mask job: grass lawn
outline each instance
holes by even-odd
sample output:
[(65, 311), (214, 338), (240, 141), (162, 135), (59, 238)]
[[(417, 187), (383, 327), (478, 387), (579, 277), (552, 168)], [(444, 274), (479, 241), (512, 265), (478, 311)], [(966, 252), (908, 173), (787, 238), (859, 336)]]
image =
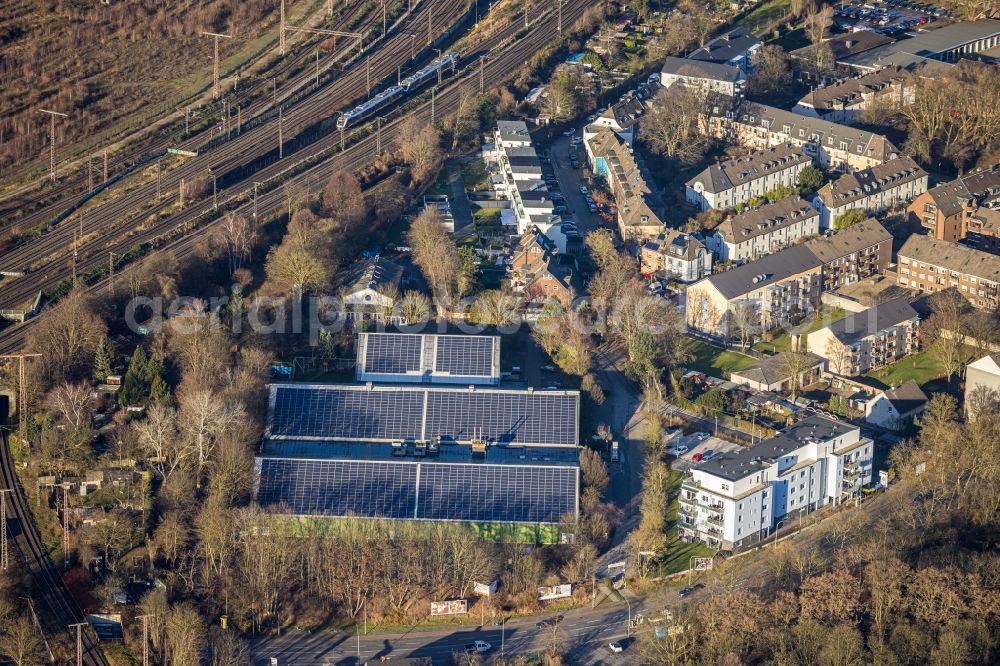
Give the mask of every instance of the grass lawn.
[(919, 385), (923, 385), (939, 377), (941, 372), (937, 364), (929, 352), (925, 350), (906, 357), (888, 366), (876, 370), (865, 376), (876, 380), (888, 386), (897, 386), (910, 380), (914, 381)]
[(667, 546), (665, 557), (658, 562), (659, 568), (658, 575), (664, 576), (686, 570), (690, 567), (690, 557), (708, 557), (713, 555), (715, 551), (700, 542), (688, 543), (681, 541), (677, 524), (679, 503), (678, 498), (685, 473), (673, 469), (669, 473), (670, 486), (669, 491), (671, 500), (667, 510), (667, 518), (670, 525), (667, 540)]
[(724, 378), (724, 374), (744, 369), (756, 363), (757, 359), (737, 352), (719, 349), (699, 340), (695, 340), (692, 349), (695, 357), (686, 364), (689, 369), (696, 370), (717, 377)]
[(466, 162), (462, 163), (460, 168), (464, 185), (467, 190), (477, 191), (489, 189), (488, 182), (488, 177), (483, 159), (475, 158)]
[[(849, 315), (848, 311), (838, 307), (832, 307), (823, 305), (801, 329), (802, 334), (806, 335)], [(778, 352), (790, 350), (791, 338), (788, 331), (784, 331), (770, 342), (758, 342), (753, 347), (756, 351), (765, 352)]]
[(771, 23), (788, 15), (791, 3), (791, 0), (768, 0), (737, 21), (735, 25), (747, 28), (751, 32), (756, 33), (766, 27)]

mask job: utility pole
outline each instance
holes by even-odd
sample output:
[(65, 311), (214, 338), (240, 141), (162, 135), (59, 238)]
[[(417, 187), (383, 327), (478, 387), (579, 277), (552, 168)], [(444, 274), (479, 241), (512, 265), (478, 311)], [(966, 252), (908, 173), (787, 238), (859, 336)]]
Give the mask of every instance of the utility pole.
[(279, 39), (280, 54), (283, 56), (286, 52), (285, 31), (285, 1), (281, 0), (280, 5), (280, 16)]
[(315, 52), (315, 84), (318, 89), (319, 86), (319, 49), (317, 48)]
[(50, 180), (54, 183), (56, 179), (55, 172), (55, 146), (56, 142), (55, 125), (55, 120), (57, 116), (67, 118), (67, 114), (45, 109), (38, 108), (38, 111), (49, 114), (50, 120)]
[(220, 95), (219, 76), (220, 78), (219, 43), (219, 38), (226, 38), (231, 39), (232, 35), (218, 33), (206, 32), (202, 32), (201, 35), (213, 37), (214, 41), (213, 76), (213, 98), (217, 100)]
[(411, 53), (411, 61), (415, 59), (415, 43), (416, 35), (412, 33), (409, 34), (410, 39)]
[(563, 0), (558, 0), (557, 28), (557, 32), (561, 35), (563, 31), (562, 14)]
[(340, 151), (343, 152), (344, 150), (344, 129), (340, 129)]
[(106, 148), (103, 152), (103, 180), (105, 183), (108, 179), (108, 153)]
[(179, 207), (183, 209), (184, 205), (184, 180), (182, 176), (179, 185)]
[(109, 251), (109, 292), (113, 297), (114, 293), (114, 259), (115, 253)]
[(185, 112), (185, 137), (190, 135), (189, 127), (189, 123), (190, 107), (186, 107)]
[(217, 179), (216, 175), (213, 170), (209, 167), (209, 174), (212, 178), (213, 194), (213, 209), (218, 211), (217, 200)]
[(71, 484), (67, 482), (62, 483), (63, 493), (63, 540), (64, 562), (64, 569), (68, 569), (69, 565), (69, 489)]
[[(442, 70), (439, 61), (439, 65), (437, 69), (438, 86), (442, 85)], [(440, 49), (432, 49), (436, 54), (436, 60), (440, 61), (442, 50)]]
[(279, 159), (283, 159), (283, 119), (282, 108), (279, 107), (278, 139), (279, 147)]
[(380, 156), (382, 152), (381, 149), (381, 124), (382, 118), (380, 115), (377, 119), (376, 149), (376, 156)]
[(7, 520), (6, 501), (7, 493), (13, 492), (13, 489), (0, 489), (0, 568), (6, 571), (9, 565), (8, 539), (7, 532)]
[(327, 17), (332, 17), (333, 15), (333, 0), (327, 0)]
[(485, 55), (480, 57), (479, 89), (481, 95), (484, 91), (484, 71)]
[(19, 404), (18, 408), (20, 433), (24, 441), (27, 441), (27, 398), (25, 358), (32, 357), (42, 357), (41, 353), (21, 353), (0, 356), (3, 359), (18, 359), (19, 363), (18, 376), (18, 382)]
[(161, 161), (158, 159), (156, 163), (156, 199), (158, 203), (161, 198)]
[(237, 112), (237, 136), (241, 135), (241, 127), (242, 123), (241, 116), (241, 105), (238, 105)]
[(146, 614), (137, 617), (137, 619), (142, 619), (143, 635), (143, 666), (149, 666), (148, 634), (148, 620), (156, 615)]
[(366, 70), (366, 96), (370, 98), (371, 86), (370, 61), (370, 56), (366, 56), (365, 64)]
[(383, 31), (382, 36), (384, 40), (387, 30), (387, 22), (386, 5), (386, 1), (382, 0), (382, 17)]
[(79, 236), (75, 231), (74, 236), (72, 258), (72, 282), (73, 286), (76, 286), (77, 280), (77, 269), (78, 247), (78, 242)]
[(428, 8), (428, 33), (427, 44), (429, 47), (432, 43), (432, 10), (433, 12), (431, 5)]
[(82, 623), (76, 623), (68, 625), (69, 628), (76, 628), (77, 659), (77, 666), (82, 666), (83, 662), (82, 637), (82, 628), (88, 624), (84, 622)]
[(93, 177), (92, 160), (93, 156), (91, 154), (88, 158), (88, 191), (93, 191)]
[(524, 9), (524, 27), (527, 28), (528, 26), (528, 6), (527, 2), (525, 2)]
[(435, 107), (436, 87), (432, 88), (431, 111), (431, 124), (433, 125), (435, 121)]
[(253, 184), (254, 188), (253, 193), (253, 218), (256, 223), (257, 219), (257, 188), (261, 183), (255, 181)]

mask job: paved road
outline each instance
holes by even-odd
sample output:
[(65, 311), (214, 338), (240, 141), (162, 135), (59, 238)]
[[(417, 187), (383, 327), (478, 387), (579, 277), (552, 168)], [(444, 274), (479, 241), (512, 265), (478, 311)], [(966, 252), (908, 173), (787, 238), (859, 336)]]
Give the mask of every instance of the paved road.
[[(535, 627), (539, 617), (508, 621), (502, 630), (493, 626), (479, 627), (475, 626), (389, 632), (358, 636), (354, 633), (332, 630), (309, 633), (292, 631), (281, 636), (262, 639), (252, 644), (253, 663), (267, 666), (271, 657), (276, 657), (280, 666), (304, 665), (376, 663), (384, 656), (394, 663), (405, 663), (410, 660), (429, 659), (434, 663), (452, 663), (452, 654), (476, 640), (483, 640), (494, 646), (491, 655), (522, 655), (545, 649), (552, 644), (553, 630)], [(629, 664), (628, 652), (615, 656), (606, 647), (611, 641), (625, 637), (628, 609), (623, 602), (614, 605), (568, 612), (555, 633), (556, 646), (568, 652), (573, 664)], [(638, 612), (639, 608), (634, 602), (632, 612)]]
[[(599, 227), (597, 215), (590, 213), (585, 200), (579, 190), (580, 186), (586, 184), (581, 178), (581, 171), (573, 169), (569, 159), (570, 146), (568, 137), (559, 136), (552, 144), (550, 150), (550, 157), (554, 173), (560, 185), (560, 189), (566, 200), (568, 209), (574, 219), (579, 232), (583, 236)], [(581, 150), (581, 166), (586, 159)], [(578, 129), (577, 136), (581, 135)]]

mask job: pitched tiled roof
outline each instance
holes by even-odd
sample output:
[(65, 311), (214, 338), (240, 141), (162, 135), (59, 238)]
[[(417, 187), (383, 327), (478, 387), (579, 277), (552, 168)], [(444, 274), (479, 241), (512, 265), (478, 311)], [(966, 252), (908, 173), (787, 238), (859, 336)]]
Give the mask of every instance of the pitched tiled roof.
[(792, 196), (773, 203), (767, 204), (731, 217), (723, 221), (716, 230), (728, 242), (736, 244), (750, 240), (758, 236), (771, 233), (819, 214), (809, 203), (797, 196)]
[[(748, 368), (732, 374), (758, 383), (770, 385), (790, 378), (791, 374), (788, 369), (785, 359), (789, 351), (780, 353), (763, 359)], [(824, 362), (823, 358), (810, 352), (805, 352), (808, 361), (801, 367), (810, 368), (820, 365)]]
[(898, 256), (920, 261), (930, 265), (1000, 283), (1000, 257), (955, 243), (938, 240), (922, 234), (912, 234), (898, 251)]
[(836, 338), (845, 344), (850, 344), (876, 334), (880, 331), (917, 317), (917, 313), (909, 303), (907, 297), (901, 297), (849, 315), (826, 326)]
[(895, 410), (901, 415), (906, 415), (924, 406), (929, 401), (926, 395), (920, 388), (915, 381), (910, 380), (897, 387), (889, 390), (883, 394), (891, 402)]
[(803, 272), (820, 267), (821, 263), (805, 245), (795, 245), (781, 251), (706, 278), (725, 298), (732, 299)]
[(976, 199), (980, 205), (985, 201), (1000, 201), (1000, 162), (983, 169), (959, 177), (954, 180), (938, 185), (928, 191), (940, 211), (944, 216), (949, 217), (962, 211), (967, 201), (971, 199)]
[(817, 88), (801, 99), (799, 103), (811, 106), (819, 112), (832, 111), (861, 101), (865, 94), (880, 92), (895, 83), (899, 83), (905, 79), (906, 75), (902, 69), (897, 67), (888, 67), (856, 78), (846, 79), (833, 85)]
[(690, 261), (698, 258), (699, 252), (704, 249), (704, 245), (690, 234), (682, 233), (672, 229), (666, 229), (653, 240), (648, 241), (643, 245), (646, 249)]
[(869, 168), (844, 174), (835, 181), (828, 183), (819, 190), (817, 194), (824, 202), (827, 208), (837, 208), (879, 193), (890, 190), (927, 176), (926, 172), (921, 168), (908, 156), (903, 156)]
[[(824, 147), (839, 148), (841, 140), (847, 142), (849, 152), (873, 158), (879, 161), (887, 161), (898, 156), (899, 150), (882, 135), (777, 108), (752, 102), (745, 102), (739, 110), (737, 117), (739, 122), (756, 127), (767, 127), (771, 132), (785, 134), (797, 140), (810, 140), (814, 135)], [(784, 132), (787, 125), (789, 132)], [(861, 151), (856, 150), (861, 145)]]
[(672, 56), (667, 56), (661, 69), (662, 74), (674, 75), (687, 78), (708, 79), (735, 83), (742, 77), (739, 68), (714, 62), (693, 60)]
[(837, 259), (883, 242), (891, 242), (893, 236), (873, 217), (831, 235), (813, 239), (804, 244), (823, 264), (828, 264)]
[(724, 191), (742, 183), (749, 182), (800, 164), (811, 163), (811, 158), (791, 144), (782, 144), (763, 151), (755, 151), (748, 156), (735, 158), (711, 165), (689, 181), (687, 185), (693, 187), (694, 183), (701, 182), (706, 192), (716, 193)]

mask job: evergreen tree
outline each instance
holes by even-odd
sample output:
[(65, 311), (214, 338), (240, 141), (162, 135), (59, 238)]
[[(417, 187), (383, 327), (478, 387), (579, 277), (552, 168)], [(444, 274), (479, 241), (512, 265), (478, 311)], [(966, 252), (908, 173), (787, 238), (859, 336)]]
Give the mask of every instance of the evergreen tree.
[(115, 349), (106, 336), (101, 338), (96, 351), (93, 366), (93, 376), (94, 380), (101, 383), (105, 382), (108, 376), (116, 374), (118, 370), (117, 361), (117, 355)]
[(153, 379), (150, 386), (150, 398), (153, 404), (169, 407), (173, 406), (173, 398), (167, 383), (161, 374), (157, 374)]
[(149, 384), (148, 377), (148, 371), (149, 361), (141, 345), (138, 345), (134, 352), (123, 380), (119, 399), (124, 406), (134, 405), (141, 401), (148, 393)]

